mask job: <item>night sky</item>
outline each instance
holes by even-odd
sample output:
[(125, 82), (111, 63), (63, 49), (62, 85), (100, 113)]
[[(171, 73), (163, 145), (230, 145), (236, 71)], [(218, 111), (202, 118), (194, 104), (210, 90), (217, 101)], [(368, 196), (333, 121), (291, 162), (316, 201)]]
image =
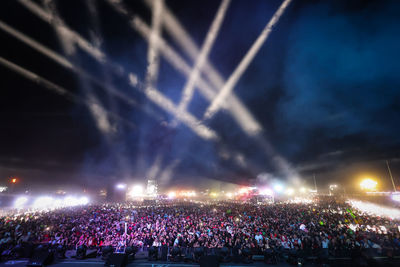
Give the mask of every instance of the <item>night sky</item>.
[[(293, 0), (250, 65), (232, 91), (264, 129), (258, 137), (250, 136), (240, 127), (228, 109), (220, 109), (212, 119), (204, 121), (205, 125), (217, 133), (220, 138), (216, 141), (202, 139), (183, 123), (176, 123), (175, 117), (148, 99), (141, 88), (131, 87), (128, 75), (118, 74), (110, 64), (102, 64), (76, 44), (62, 39), (53, 26), (29, 11), (25, 4), (33, 3), (46, 13), (58, 15), (49, 20), (56, 26), (58, 19), (104, 53), (108, 62), (122, 66), (126, 73), (135, 73), (141, 82), (146, 80), (148, 43), (131, 25), (128, 18), (118, 13), (106, 0), (90, 1), (23, 1), (5, 0), (0, 2), (0, 21), (62, 56), (82, 71), (75, 72), (51, 59), (0, 28), (0, 48), (1, 57), (64, 88), (75, 97), (58, 94), (42, 83), (31, 81), (0, 63), (0, 183), (5, 183), (8, 177), (17, 176), (25, 186), (65, 185), (103, 186), (115, 180), (142, 181), (151, 175), (164, 185), (208, 186), (209, 181), (223, 181), (242, 184), (279, 179), (290, 181), (292, 177), (273, 159), (280, 158), (288, 169), (310, 185), (314, 173), (320, 186), (335, 182), (351, 187), (358, 176), (366, 174), (379, 178), (382, 190), (389, 190), (391, 185), (384, 160), (389, 160), (395, 180), (400, 185), (400, 15), (400, 1), (323, 0), (307, 1)], [(226, 81), (280, 5), (279, 0), (232, 0), (208, 59)], [(221, 1), (205, 1), (166, 0), (165, 5), (176, 17), (198, 47), (202, 45)], [(156, 88), (177, 106), (187, 79), (161, 53)], [(138, 16), (151, 27), (152, 11), (143, 1), (125, 1), (129, 14)], [(210, 102), (197, 91), (187, 109), (196, 119), (201, 119)], [(162, 26), (162, 38), (192, 67), (194, 62), (167, 30)], [(101, 108), (97, 112), (84, 104), (85, 99), (95, 100)], [(125, 96), (119, 98), (104, 88), (110, 85)], [(82, 72), (88, 73), (98, 82), (85, 78)], [(269, 144), (270, 152), (261, 144)]]

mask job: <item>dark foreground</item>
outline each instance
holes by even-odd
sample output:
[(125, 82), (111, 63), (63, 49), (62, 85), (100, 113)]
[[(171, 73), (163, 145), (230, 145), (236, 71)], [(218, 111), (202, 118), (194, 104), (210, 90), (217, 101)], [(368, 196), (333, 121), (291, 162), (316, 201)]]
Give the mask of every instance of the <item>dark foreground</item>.
[[(383, 266), (387, 267), (394, 266), (400, 266), (400, 256), (396, 256), (392, 258), (376, 256), (378, 257), (357, 259), (349, 257), (331, 257), (322, 262), (317, 257), (309, 257), (306, 261), (299, 263), (288, 262), (287, 259), (279, 259), (279, 261), (274, 264), (265, 264), (263, 257), (254, 257), (250, 263), (242, 263), (244, 262), (236, 263), (232, 262), (226, 263), (220, 263), (220, 266), (233, 266), (237, 267), (244, 266), (296, 266), (294, 265), (303, 266), (342, 266), (340, 267), (349, 266)], [(142, 252), (138, 254), (137, 258), (128, 262), (126, 266), (159, 267), (185, 267), (200, 266), (200, 264), (195, 262), (182, 262), (160, 261), (149, 261), (147, 253)], [(52, 263), (48, 266), (61, 267), (65, 267), (86, 266), (90, 267), (105, 266), (113, 266), (105, 263), (99, 256), (95, 258), (91, 258), (80, 260), (73, 258), (67, 258), (62, 260), (54, 259)], [(0, 266), (13, 266), (18, 267), (27, 266), (30, 261), (26, 257), (21, 259), (4, 261), (0, 263)], [(206, 267), (211, 267), (211, 265), (207, 263)]]

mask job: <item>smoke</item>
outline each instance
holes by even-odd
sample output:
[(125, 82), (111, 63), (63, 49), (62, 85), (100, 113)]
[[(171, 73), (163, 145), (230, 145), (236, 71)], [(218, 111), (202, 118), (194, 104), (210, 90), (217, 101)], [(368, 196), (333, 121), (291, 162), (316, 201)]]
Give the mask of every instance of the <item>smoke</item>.
[(107, 135), (115, 133), (117, 130), (116, 124), (111, 122), (108, 117), (106, 111), (103, 107), (98, 101), (98, 100), (92, 93), (88, 93), (88, 98), (90, 103), (89, 108), (90, 111), (95, 120), (97, 126), (99, 130), (103, 133)]
[(220, 90), (217, 96), (213, 100), (207, 109), (203, 117), (205, 119), (210, 119), (219, 109), (221, 105), (229, 94), (231, 93), (233, 89), (256, 55), (262, 46), (268, 38), (274, 27), (292, 0), (285, 0), (276, 12), (272, 17), (256, 40), (241, 61), (224, 85)]
[(400, 114), (397, 103), (400, 97), (399, 82), (398, 75), (400, 71), (398, 48), (400, 44), (400, 36), (398, 32), (400, 25), (398, 14), (400, 10), (400, 3), (393, 1), (389, 1), (384, 5), (378, 1), (371, 1), (351, 9), (351, 5), (323, 1), (319, 4), (309, 5), (299, 10), (299, 17), (293, 24), (287, 44), (288, 48), (284, 66), (284, 84), (287, 96), (280, 104), (281, 129), (285, 129), (288, 136), (295, 132), (297, 145), (294, 152), (299, 152), (304, 142), (309, 141), (311, 129), (320, 129), (326, 138), (339, 138), (356, 134), (360, 134), (370, 140), (388, 140), (387, 137), (400, 141), (393, 130), (396, 126), (396, 119)]

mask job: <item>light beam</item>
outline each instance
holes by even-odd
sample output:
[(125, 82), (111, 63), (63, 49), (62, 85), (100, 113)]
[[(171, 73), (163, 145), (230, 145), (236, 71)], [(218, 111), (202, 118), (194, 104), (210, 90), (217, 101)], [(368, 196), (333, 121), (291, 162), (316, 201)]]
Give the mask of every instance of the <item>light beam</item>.
[(150, 87), (155, 87), (157, 79), (159, 66), (159, 59), (158, 46), (156, 43), (159, 39), (158, 37), (161, 33), (161, 16), (163, 9), (164, 4), (164, 0), (154, 0), (152, 7), (152, 26), (149, 41), (148, 51), (147, 58), (148, 62), (146, 78), (146, 89)]
[(220, 5), (215, 17), (209, 30), (207, 34), (203, 45), (197, 58), (193, 68), (185, 85), (183, 91), (181, 101), (178, 106), (179, 110), (185, 110), (192, 98), (194, 93), (195, 85), (199, 76), (208, 57), (208, 55), (213, 45), (223, 21), (227, 10), (229, 6), (230, 0), (223, 0)]
[[(217, 139), (215, 132), (211, 130), (207, 127), (203, 125), (192, 115), (185, 112), (176, 117), (179, 119), (191, 129), (198, 135), (202, 138), (207, 139)], [(145, 95), (153, 102), (169, 113), (173, 115), (177, 114), (177, 109), (171, 100), (166, 97), (161, 93), (154, 89), (150, 88), (144, 91)], [(36, 4), (28, 0), (20, 0), (20, 2), (35, 14), (47, 22), (51, 24), (50, 14), (41, 8)], [(93, 51), (86, 45), (83, 44), (88, 43), (85, 39), (81, 37), (65, 26), (64, 28), (69, 34), (73, 35), (78, 45), (83, 45), (82, 49), (86, 47), (86, 52)], [(142, 83), (139, 83), (137, 75), (129, 72), (129, 75), (130, 84), (135, 88), (142, 86)], [(100, 57), (95, 57), (94, 53), (94, 58), (103, 63), (105, 56)], [(118, 68), (121, 74), (124, 73), (124, 68)], [(115, 6), (113, 1), (109, 0), (109, 3), (113, 6)], [(123, 13), (127, 12), (123, 10), (119, 11)], [(150, 32), (149, 27), (145, 28)], [(190, 72), (190, 67), (188, 67), (188, 72)], [(94, 48), (96, 50), (93, 46), (89, 46)], [(111, 64), (110, 62), (107, 63)]]
[(203, 117), (205, 119), (210, 119), (218, 110), (227, 97), (231, 92), (258, 52), (269, 36), (273, 28), (280, 18), (292, 0), (285, 0), (279, 8), (265, 27), (262, 32), (253, 44), (250, 49), (246, 54), (229, 78), (224, 85), (220, 91), (217, 96), (212, 102), (207, 109)]
[[(7, 68), (28, 79), (46, 88), (47, 89), (67, 98), (68, 99), (77, 103), (85, 105), (89, 108), (93, 106), (97, 105), (97, 103), (93, 102), (89, 99), (82, 99), (78, 96), (69, 92), (68, 90), (40, 76), (2, 57), (0, 57), (0, 64)], [(122, 121), (132, 128), (137, 127), (133, 123), (124, 119), (117, 114), (108, 111), (104, 111), (109, 116)]]
[[(174, 15), (168, 8), (169, 7), (165, 6), (162, 14), (163, 22), (167, 32), (171, 35), (178, 45), (192, 60), (196, 60), (200, 51), (195, 42), (191, 39), (189, 34)], [(232, 115), (245, 132), (250, 136), (255, 135), (261, 132), (262, 128), (260, 124), (256, 120), (249, 111), (235, 95), (233, 94), (228, 96), (228, 101), (229, 105), (222, 105), (223, 108), (228, 108)], [(203, 71), (205, 75), (212, 84), (214, 88), (210, 87), (211, 93), (211, 99), (208, 95), (207, 89), (202, 86), (203, 81), (200, 76), (195, 85), (199, 88), (201, 93), (210, 101), (216, 96), (217, 89), (222, 88), (225, 82), (222, 76), (206, 58), (204, 65)], [(145, 0), (145, 3), (150, 7), (152, 0)], [(125, 9), (125, 16), (127, 13)]]

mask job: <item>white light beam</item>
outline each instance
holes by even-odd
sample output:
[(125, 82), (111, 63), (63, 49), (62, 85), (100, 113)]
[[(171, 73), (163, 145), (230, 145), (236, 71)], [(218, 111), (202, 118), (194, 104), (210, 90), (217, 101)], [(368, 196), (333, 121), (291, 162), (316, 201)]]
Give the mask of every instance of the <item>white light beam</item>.
[(280, 18), (292, 0), (285, 0), (276, 12), (253, 44), (250, 49), (236, 68), (229, 78), (220, 91), (217, 96), (209, 106), (206, 111), (203, 117), (205, 119), (210, 119), (218, 110), (226, 98), (231, 92), (245, 71), (269, 36), (273, 28)]
[(158, 47), (156, 43), (158, 40), (158, 38), (161, 34), (161, 16), (163, 9), (164, 4), (164, 0), (154, 0), (152, 7), (152, 25), (150, 37), (149, 42), (147, 58), (148, 62), (146, 77), (146, 87), (155, 87), (157, 80), (159, 65), (159, 58)]
[[(95, 108), (103, 108), (101, 107), (97, 107), (98, 103), (94, 102), (90, 99), (83, 99), (64, 88), (36, 74), (10, 61), (9, 61), (2, 57), (0, 57), (0, 64), (15, 72), (29, 80), (38, 84), (60, 95), (65, 97), (70, 100), (79, 104), (86, 105), (89, 109), (94, 107)], [(132, 128), (136, 128), (136, 126), (131, 122), (121, 117), (117, 114), (105, 110), (101, 110), (111, 117), (122, 121)]]
[(91, 75), (80, 68), (74, 65), (65, 57), (59, 54), (39, 43), (33, 39), (22, 33), (13, 28), (0, 20), (0, 29), (1, 29), (14, 37), (32, 48), (37, 51), (51, 59), (55, 62), (79, 75), (83, 76), (102, 88), (131, 106), (136, 107), (139, 105), (135, 100), (123, 93), (119, 90), (112, 86), (104, 83)]
[(105, 54), (95, 47), (89, 42), (80, 35), (66, 26), (66, 25), (59, 20), (55, 19), (51, 13), (42, 8), (37, 4), (29, 0), (18, 0), (22, 5), (43, 20), (57, 28), (57, 29), (63, 36), (63, 38), (73, 40), (79, 47), (97, 60), (105, 63)]
[(230, 0), (223, 0), (221, 3), (216, 15), (208, 32), (204, 43), (198, 56), (188, 80), (184, 87), (182, 95), (181, 101), (178, 106), (179, 110), (185, 110), (192, 98), (194, 93), (195, 85), (199, 76), (208, 57), (210, 51), (216, 38), (225, 16), (227, 10), (229, 6)]
[[(191, 38), (189, 34), (174, 15), (168, 8), (167, 6), (164, 6), (164, 11), (162, 16), (164, 25), (168, 33), (174, 38), (178, 45), (192, 60), (196, 60), (200, 51), (200, 50)], [(227, 97), (229, 105), (222, 105), (223, 108), (228, 108), (234, 118), (243, 130), (250, 136), (258, 134), (262, 131), (262, 127), (238, 98), (233, 93)], [(215, 96), (218, 89), (222, 88), (225, 83), (225, 81), (222, 76), (208, 60), (206, 60), (203, 70), (205, 75), (212, 84), (214, 88), (210, 88), (212, 92), (212, 98), (206, 97), (210, 102)], [(202, 85), (203, 81), (200, 76), (196, 84), (200, 91), (204, 96), (207, 93)], [(121, 10), (121, 6), (119, 4), (120, 12), (127, 16), (126, 10)], [(150, 7), (152, 0), (145, 0), (145, 3)]]
[[(207, 140), (212, 139), (216, 140), (218, 137), (214, 131), (203, 125), (192, 115), (185, 112), (177, 116), (177, 107), (175, 107), (174, 103), (160, 92), (152, 88), (150, 88), (143, 92), (150, 100), (163, 109), (167, 112), (175, 116), (202, 138)], [(20, 0), (21, 3), (30, 5), (26, 7), (30, 10), (36, 15), (50, 23), (49, 16), (51, 19), (51, 15), (41, 8), (32, 2), (28, 0)], [(143, 87), (143, 85), (139, 80), (136, 74), (130, 73), (126, 76), (129, 76), (130, 85), (135, 88), (140, 89), (139, 87)], [(75, 36), (79, 36), (67, 27), (65, 25), (65, 30)], [(113, 64), (112, 66), (117, 66), (121, 74), (125, 73), (124, 69), (118, 65)], [(83, 39), (77, 38), (82, 43), (90, 43)], [(103, 58), (93, 57), (103, 63), (104, 63)], [(109, 0), (109, 2), (113, 5), (113, 1)], [(121, 9), (120, 12), (124, 13), (125, 11)], [(150, 28), (146, 28), (150, 33)], [(188, 72), (190, 72), (190, 67), (188, 67)], [(32, 9), (32, 6), (36, 8)], [(109, 61), (108, 64), (112, 64)], [(92, 46), (91, 47), (98, 50)]]

